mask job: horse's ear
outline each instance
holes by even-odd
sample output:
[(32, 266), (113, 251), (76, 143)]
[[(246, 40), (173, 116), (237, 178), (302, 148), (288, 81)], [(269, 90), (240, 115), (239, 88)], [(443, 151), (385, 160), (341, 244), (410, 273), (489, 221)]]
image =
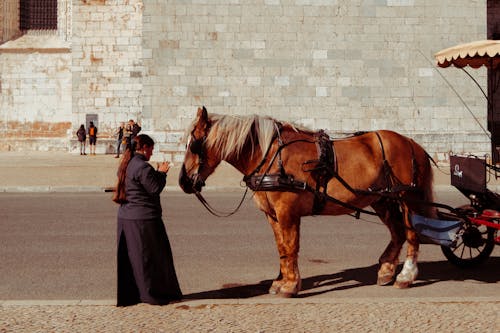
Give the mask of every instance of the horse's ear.
[(209, 123), (208, 114), (207, 110), (204, 105), (202, 108), (198, 108), (197, 117), (198, 119), (198, 123), (203, 122), (201, 123), (207, 124)]
[(200, 119), (204, 120), (208, 120), (208, 114), (207, 110), (204, 105), (202, 108), (198, 108), (197, 117)]

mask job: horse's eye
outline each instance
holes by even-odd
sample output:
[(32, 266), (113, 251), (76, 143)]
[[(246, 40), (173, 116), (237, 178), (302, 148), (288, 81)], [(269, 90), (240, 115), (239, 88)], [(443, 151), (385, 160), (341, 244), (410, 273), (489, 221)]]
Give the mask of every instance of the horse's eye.
[(191, 153), (200, 155), (202, 151), (202, 147), (203, 143), (202, 140), (193, 140), (190, 145), (189, 148), (191, 152)]

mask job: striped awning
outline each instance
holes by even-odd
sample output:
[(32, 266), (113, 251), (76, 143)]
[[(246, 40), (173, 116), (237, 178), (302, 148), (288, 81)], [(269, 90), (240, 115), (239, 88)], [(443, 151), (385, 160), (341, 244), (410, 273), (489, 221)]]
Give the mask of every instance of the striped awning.
[(435, 54), (435, 58), (437, 61), (437, 65), (444, 68), (454, 65), (453, 66), (461, 68), (467, 66), (478, 68), (482, 66), (485, 66), (489, 68), (498, 68), (500, 64), (500, 40), (481, 40), (455, 46), (440, 51)]

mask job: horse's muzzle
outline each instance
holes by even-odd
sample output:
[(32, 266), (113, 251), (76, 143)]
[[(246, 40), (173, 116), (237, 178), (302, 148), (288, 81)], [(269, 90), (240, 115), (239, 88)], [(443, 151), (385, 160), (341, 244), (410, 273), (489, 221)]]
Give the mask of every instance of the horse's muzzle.
[(184, 165), (183, 165), (179, 174), (179, 184), (181, 188), (185, 193), (190, 194), (197, 192), (201, 192), (202, 188), (206, 185), (203, 179), (201, 179), (198, 173), (188, 176)]

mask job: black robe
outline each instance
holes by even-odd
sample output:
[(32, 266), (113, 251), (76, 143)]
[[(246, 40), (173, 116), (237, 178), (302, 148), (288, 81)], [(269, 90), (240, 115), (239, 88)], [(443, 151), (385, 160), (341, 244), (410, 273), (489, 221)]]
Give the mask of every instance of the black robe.
[(181, 299), (182, 295), (176, 275), (171, 249), (162, 219), (146, 220), (130, 220), (118, 218), (118, 254), (117, 271), (118, 275), (117, 292), (117, 306), (126, 306), (141, 303), (158, 304), (156, 305), (167, 304), (172, 301)]

